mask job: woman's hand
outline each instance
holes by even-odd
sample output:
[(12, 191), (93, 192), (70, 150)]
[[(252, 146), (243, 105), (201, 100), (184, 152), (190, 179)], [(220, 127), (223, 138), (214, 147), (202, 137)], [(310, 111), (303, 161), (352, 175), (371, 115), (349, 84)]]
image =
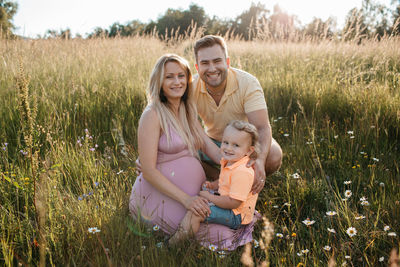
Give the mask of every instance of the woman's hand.
[(211, 213), (211, 211), (209, 207), (207, 199), (204, 198), (200, 196), (196, 196), (192, 197), (189, 197), (185, 203), (184, 205), (188, 211), (189, 210), (192, 211), (195, 215), (200, 217), (205, 218)]
[(142, 171), (142, 165), (141, 165), (139, 157), (138, 157), (135, 162), (136, 168), (136, 175), (139, 175)]

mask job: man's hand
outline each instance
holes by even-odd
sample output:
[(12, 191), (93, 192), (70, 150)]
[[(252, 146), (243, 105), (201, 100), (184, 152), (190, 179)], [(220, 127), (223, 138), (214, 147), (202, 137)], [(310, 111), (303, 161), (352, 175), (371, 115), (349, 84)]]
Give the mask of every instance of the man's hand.
[(247, 164), (248, 167), (251, 167), (250, 166), (254, 168), (255, 176), (252, 188), (252, 193), (255, 194), (259, 193), (263, 188), (265, 184), (265, 180), (266, 176), (265, 171), (265, 167), (263, 162), (264, 161), (260, 159), (254, 160), (250, 159)]

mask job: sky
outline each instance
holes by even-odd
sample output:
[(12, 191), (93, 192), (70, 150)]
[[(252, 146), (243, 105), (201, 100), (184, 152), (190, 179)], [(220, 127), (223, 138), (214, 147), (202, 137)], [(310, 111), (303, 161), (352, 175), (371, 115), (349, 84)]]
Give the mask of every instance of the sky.
[[(249, 9), (252, 2), (264, 4), (272, 13), (274, 5), (278, 4), (282, 9), (290, 15), (296, 15), (303, 26), (316, 17), (326, 21), (329, 17), (336, 18), (338, 28), (341, 28), (344, 24), (347, 13), (354, 7), (360, 8), (363, 0), (253, 0), (139, 0), (34, 0), (14, 0), (18, 5), (18, 10), (13, 20), (13, 24), (17, 27), (15, 33), (23, 36), (35, 38), (39, 35), (43, 36), (49, 29), (59, 31), (69, 28), (73, 35), (79, 34), (84, 37), (93, 31), (96, 27), (107, 28), (116, 22), (123, 24), (136, 19), (144, 23), (155, 21), (164, 14), (168, 8), (187, 10), (192, 2), (204, 8), (206, 14), (211, 17), (215, 15), (221, 19), (234, 19), (244, 11)], [(374, 0), (390, 7), (390, 0)]]

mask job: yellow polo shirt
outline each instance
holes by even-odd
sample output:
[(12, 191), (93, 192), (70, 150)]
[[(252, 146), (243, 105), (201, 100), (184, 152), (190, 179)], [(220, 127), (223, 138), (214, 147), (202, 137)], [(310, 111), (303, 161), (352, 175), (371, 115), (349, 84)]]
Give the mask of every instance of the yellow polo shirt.
[(226, 89), (218, 106), (216, 104), (214, 100), (207, 92), (204, 82), (200, 79), (198, 75), (195, 75), (193, 83), (194, 96), (197, 106), (198, 112), (204, 124), (208, 136), (221, 142), (224, 129), (232, 120), (241, 120), (248, 121), (246, 114), (258, 110), (267, 109), (266, 103), (263, 90), (257, 78), (246, 72), (235, 68), (229, 68), (228, 72)]
[(250, 157), (246, 156), (241, 159), (230, 166), (226, 166), (227, 161), (221, 158), (221, 170), (219, 178), (219, 185), (218, 192), (223, 196), (228, 196), (234, 199), (238, 200), (243, 201), (239, 207), (235, 209), (232, 209), (235, 215), (241, 214), (242, 224), (247, 224), (251, 222), (253, 218), (258, 194), (252, 194), (251, 190), (254, 180), (254, 171), (252, 167), (245, 167)]

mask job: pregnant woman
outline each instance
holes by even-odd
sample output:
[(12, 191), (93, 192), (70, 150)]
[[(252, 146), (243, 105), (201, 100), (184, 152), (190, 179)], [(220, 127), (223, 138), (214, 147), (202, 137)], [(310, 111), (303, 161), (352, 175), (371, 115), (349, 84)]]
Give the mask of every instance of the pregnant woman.
[[(215, 163), (220, 161), (219, 149), (206, 135), (198, 122), (196, 109), (191, 94), (191, 87), (192, 75), (187, 61), (176, 55), (168, 54), (159, 58), (151, 74), (148, 89), (148, 105), (143, 112), (139, 122), (138, 135), (138, 147), (142, 173), (137, 178), (133, 186), (129, 205), (131, 213), (136, 219), (140, 219), (151, 225), (158, 225), (162, 231), (170, 235), (176, 231), (182, 219), (188, 210), (199, 216), (204, 217), (208, 216), (210, 212), (208, 201), (197, 195), (206, 179), (203, 169), (197, 157), (197, 151), (201, 148)], [(221, 249), (233, 249), (252, 240), (251, 234), (254, 222), (241, 229), (233, 230), (225, 226), (214, 224), (202, 224), (197, 236), (200, 242), (204, 245), (214, 244)]]

